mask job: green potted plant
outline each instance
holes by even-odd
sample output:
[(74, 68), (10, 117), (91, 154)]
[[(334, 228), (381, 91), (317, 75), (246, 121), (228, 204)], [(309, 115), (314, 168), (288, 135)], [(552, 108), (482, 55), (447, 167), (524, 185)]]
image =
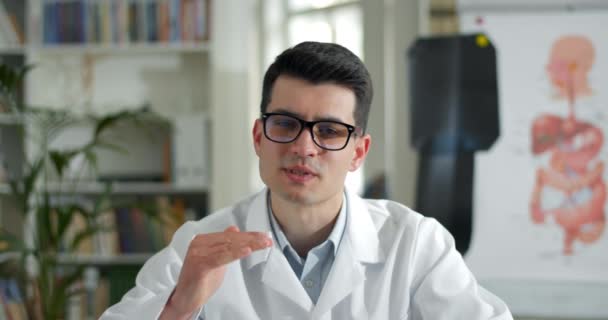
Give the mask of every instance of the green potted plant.
[[(18, 88), (29, 68), (16, 69), (0, 64), (0, 102), (24, 121), (23, 130), (29, 130), (23, 137), (34, 138), (36, 154), (27, 156), (21, 174), (9, 178), (12, 195), (17, 204), (18, 211), (29, 228), (23, 237), (12, 232), (20, 226), (0, 226), (0, 252), (5, 255), (12, 255), (15, 259), (4, 259), (15, 264), (12, 270), (14, 275), (27, 290), (26, 306), (30, 319), (63, 319), (69, 298), (74, 295), (82, 294), (83, 290), (74, 285), (83, 278), (84, 266), (64, 266), (59, 259), (62, 253), (75, 253), (82, 242), (93, 237), (96, 233), (108, 231), (107, 226), (101, 225), (97, 216), (108, 213), (110, 186), (106, 188), (104, 193), (95, 200), (92, 206), (85, 206), (77, 201), (53, 201), (54, 197), (49, 188), (49, 180), (76, 187), (78, 182), (71, 177), (67, 180), (66, 171), (72, 166), (75, 159), (79, 159), (80, 163), (94, 169), (97, 163), (96, 149), (105, 148), (122, 151), (103, 137), (118, 122), (138, 119), (147, 112), (140, 110), (118, 112), (98, 117), (94, 116), (77, 117), (67, 111), (38, 109), (17, 105), (15, 97)], [(58, 150), (52, 148), (51, 142), (64, 130), (84, 121), (94, 128), (89, 141), (78, 147)], [(77, 218), (87, 223), (75, 233), (68, 230)]]

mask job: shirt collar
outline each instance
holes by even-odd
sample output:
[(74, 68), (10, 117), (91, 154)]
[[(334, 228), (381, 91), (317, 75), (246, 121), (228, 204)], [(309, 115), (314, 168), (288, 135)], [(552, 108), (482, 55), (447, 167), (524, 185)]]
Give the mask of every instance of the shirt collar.
[[(329, 240), (333, 245), (334, 256), (336, 255), (340, 243), (343, 237), (345, 230), (348, 211), (346, 197), (343, 193), (343, 202), (335, 224), (331, 232), (326, 241), (325, 241), (320, 245), (324, 245)], [(278, 245), (280, 249), (284, 252), (286, 247), (293, 249), (277, 221), (272, 211), (270, 199), (270, 191), (267, 192), (267, 204), (269, 219), (271, 223), (271, 228)]]

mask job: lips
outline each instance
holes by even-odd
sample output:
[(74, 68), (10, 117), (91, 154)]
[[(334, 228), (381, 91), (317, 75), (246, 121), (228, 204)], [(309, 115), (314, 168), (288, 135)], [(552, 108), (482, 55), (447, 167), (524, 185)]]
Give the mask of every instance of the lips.
[(290, 167), (284, 168), (283, 169), (289, 179), (294, 182), (303, 183), (311, 180), (317, 176), (317, 173), (308, 167), (306, 166), (294, 166)]

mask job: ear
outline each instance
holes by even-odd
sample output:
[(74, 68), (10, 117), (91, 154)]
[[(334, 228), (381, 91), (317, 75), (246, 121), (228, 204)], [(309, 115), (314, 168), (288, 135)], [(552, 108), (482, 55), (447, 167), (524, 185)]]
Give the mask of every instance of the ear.
[(369, 134), (365, 134), (365, 135), (361, 137), (356, 139), (355, 149), (354, 152), (353, 157), (350, 164), (349, 171), (354, 171), (358, 169), (363, 163), (365, 159), (367, 154), (368, 154), (371, 143), (371, 137)]
[(263, 125), (261, 120), (260, 119), (256, 119), (254, 123), (253, 129), (252, 132), (253, 143), (256, 154), (259, 158), (260, 152), (260, 146), (263, 133)]

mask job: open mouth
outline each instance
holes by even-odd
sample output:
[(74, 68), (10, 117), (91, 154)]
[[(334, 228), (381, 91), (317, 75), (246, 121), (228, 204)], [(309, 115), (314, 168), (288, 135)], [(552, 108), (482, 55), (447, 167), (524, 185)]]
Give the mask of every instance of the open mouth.
[(317, 176), (317, 174), (311, 170), (305, 167), (292, 167), (290, 168), (284, 168), (283, 170), (286, 174), (288, 178), (292, 181), (300, 183), (306, 182), (311, 180)]
[(299, 176), (306, 176), (311, 175), (313, 174), (308, 171), (295, 169), (287, 169), (287, 173), (288, 172), (291, 174)]

